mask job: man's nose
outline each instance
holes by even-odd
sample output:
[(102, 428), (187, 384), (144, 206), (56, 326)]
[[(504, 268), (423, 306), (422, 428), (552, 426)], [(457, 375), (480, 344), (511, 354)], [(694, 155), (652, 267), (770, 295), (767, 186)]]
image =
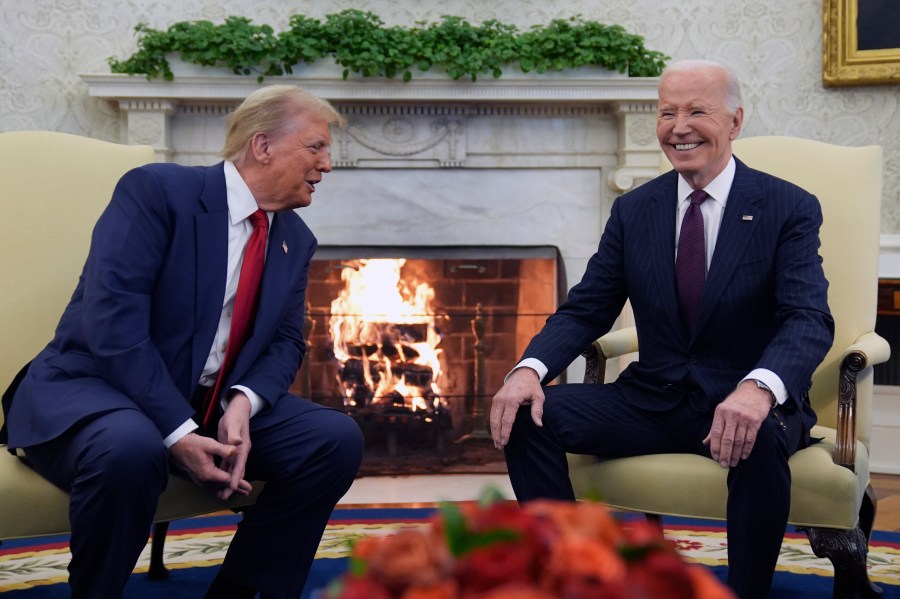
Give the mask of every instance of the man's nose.
[(332, 162), (330, 152), (326, 152), (324, 156), (320, 161), (319, 165), (317, 165), (317, 170), (327, 173), (332, 171)]
[(685, 133), (690, 131), (690, 117), (687, 115), (675, 115), (674, 121), (673, 132), (677, 134)]

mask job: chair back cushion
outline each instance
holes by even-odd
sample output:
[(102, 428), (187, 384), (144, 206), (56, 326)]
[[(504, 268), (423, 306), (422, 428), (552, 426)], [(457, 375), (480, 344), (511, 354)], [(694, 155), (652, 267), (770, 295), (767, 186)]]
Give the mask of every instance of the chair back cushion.
[[(882, 193), (882, 151), (880, 146), (854, 147), (837, 146), (806, 139), (773, 136), (739, 139), (733, 144), (734, 154), (748, 165), (799, 185), (817, 197), (822, 207), (823, 223), (820, 232), (823, 266), (829, 283), (828, 300), (835, 323), (835, 343), (814, 375), (809, 397), (822, 425), (836, 428), (840, 363), (845, 357), (843, 352), (862, 335), (874, 330), (877, 309), (878, 259), (880, 248), (880, 216)], [(857, 408), (857, 436), (868, 448), (871, 417), (871, 402), (861, 400)], [(869, 367), (858, 380), (858, 398), (872, 398), (872, 391), (859, 389), (872, 384), (872, 371)]]
[(89, 246), (92, 229), (102, 210), (108, 204), (117, 181), (127, 170), (156, 160), (151, 146), (131, 146), (55, 132), (38, 131), (0, 132), (0, 208), (4, 217), (0, 220), (0, 237), (3, 241), (3, 251), (0, 257), (0, 280), (4, 281), (4, 292), (0, 298), (0, 390), (5, 389), (20, 368), (36, 355), (51, 339), (59, 319), (76, 286)]

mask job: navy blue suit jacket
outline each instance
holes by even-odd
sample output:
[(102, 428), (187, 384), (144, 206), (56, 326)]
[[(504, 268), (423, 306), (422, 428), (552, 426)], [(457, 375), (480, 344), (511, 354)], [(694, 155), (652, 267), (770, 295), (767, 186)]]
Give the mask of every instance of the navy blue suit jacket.
[[(226, 280), (228, 217), (224, 172), (222, 163), (211, 167), (187, 167), (170, 164), (151, 164), (131, 171), (121, 178), (110, 203), (95, 226), (90, 252), (76, 290), (59, 323), (54, 339), (33, 361), (15, 394), (8, 417), (9, 448), (30, 446), (55, 438), (75, 423), (94, 414), (121, 408), (138, 409), (154, 422), (162, 439), (195, 413), (188, 401), (197, 385), (215, 335), (221, 312)], [(306, 350), (302, 334), (308, 268), (318, 242), (296, 213), (289, 210), (273, 214), (255, 329), (238, 358), (226, 385), (242, 384), (258, 393), (269, 405), (286, 395)], [(265, 419), (266, 408), (254, 418)]]
[[(833, 323), (827, 303), (827, 286), (818, 252), (821, 210), (816, 198), (793, 184), (752, 169), (736, 159), (736, 174), (726, 206), (701, 301), (697, 325), (693, 332), (687, 331), (678, 314), (674, 269), (676, 218), (677, 174), (673, 170), (616, 199), (596, 254), (590, 259), (582, 281), (572, 288), (567, 299), (525, 350), (524, 356), (540, 359), (549, 369), (545, 382), (553, 380), (595, 339), (610, 330), (627, 299), (631, 300), (639, 341), (639, 359), (629, 365), (617, 380), (627, 400), (646, 409), (661, 410), (672, 406), (688, 393), (696, 408), (708, 411), (724, 399), (753, 368), (767, 368), (782, 377), (791, 398), (804, 398), (814, 371), (830, 347), (833, 339)], [(799, 402), (806, 427), (811, 427), (816, 418), (807, 402)]]

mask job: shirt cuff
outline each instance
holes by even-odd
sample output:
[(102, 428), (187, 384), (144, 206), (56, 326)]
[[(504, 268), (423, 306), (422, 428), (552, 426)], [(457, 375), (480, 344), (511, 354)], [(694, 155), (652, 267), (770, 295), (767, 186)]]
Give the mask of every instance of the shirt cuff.
[(543, 381), (548, 372), (548, 368), (539, 360), (535, 358), (526, 358), (516, 365), (504, 378), (504, 382), (512, 373), (521, 368), (525, 367), (530, 368), (537, 373), (540, 381)]
[(770, 370), (762, 368), (757, 368), (750, 372), (741, 382), (748, 380), (758, 380), (765, 384), (771, 390), (778, 405), (783, 405), (787, 399), (787, 391), (783, 382), (779, 376)]
[[(265, 404), (264, 400), (256, 393), (243, 385), (234, 385), (231, 390), (237, 390), (243, 392), (249, 400), (251, 405), (250, 418), (254, 417), (264, 406)], [(223, 399), (222, 404), (223, 410), (227, 407), (228, 399)]]
[(191, 419), (186, 421), (171, 433), (163, 440), (164, 446), (168, 449), (171, 447), (185, 436), (198, 428), (198, 425)]

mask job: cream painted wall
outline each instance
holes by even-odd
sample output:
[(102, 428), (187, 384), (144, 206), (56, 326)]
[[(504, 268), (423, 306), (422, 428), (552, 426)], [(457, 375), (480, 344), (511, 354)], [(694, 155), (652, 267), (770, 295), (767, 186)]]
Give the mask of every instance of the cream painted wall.
[(161, 29), (178, 20), (197, 19), (220, 21), (227, 15), (242, 15), (283, 28), (290, 14), (297, 12), (316, 17), (348, 8), (370, 9), (390, 24), (410, 24), (418, 20), (435, 20), (444, 14), (462, 15), (474, 23), (494, 17), (526, 29), (529, 25), (576, 14), (609, 23), (617, 23), (646, 38), (649, 47), (679, 58), (712, 58), (732, 65), (743, 81), (747, 117), (744, 135), (787, 134), (847, 145), (883, 144), (885, 151), (885, 186), (882, 232), (900, 234), (900, 86), (825, 89), (821, 83), (821, 58), (822, 0), (555, 0), (443, 0), (439, 2), (414, 0), (270, 0), (262, 4), (231, 0), (63, 0), (0, 0), (0, 130), (50, 129), (115, 140), (122, 139), (117, 113), (108, 103), (90, 97), (78, 73), (108, 72), (106, 60), (108, 56), (126, 57), (134, 48), (133, 26), (141, 20)]

